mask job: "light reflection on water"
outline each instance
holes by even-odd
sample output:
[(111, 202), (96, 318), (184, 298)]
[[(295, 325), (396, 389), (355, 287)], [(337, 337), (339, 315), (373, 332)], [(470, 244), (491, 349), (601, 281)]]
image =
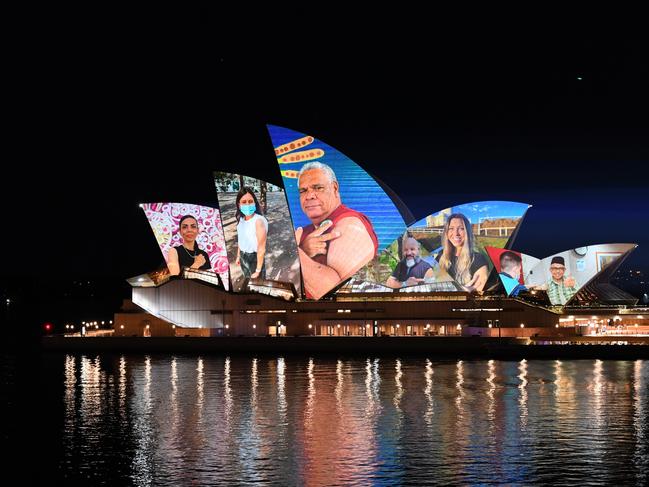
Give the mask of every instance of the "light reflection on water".
[(461, 484), (490, 483), (522, 484), (541, 483), (596, 485), (645, 483), (649, 469), (648, 407), (649, 397), (649, 361), (436, 361), (432, 359), (398, 358), (337, 359), (284, 357), (98, 356), (52, 356), (46, 367), (61, 378), (61, 396), (47, 399), (62, 402), (58, 470), (68, 479), (84, 479), (96, 484), (177, 485), (245, 485), (256, 482), (274, 485)]

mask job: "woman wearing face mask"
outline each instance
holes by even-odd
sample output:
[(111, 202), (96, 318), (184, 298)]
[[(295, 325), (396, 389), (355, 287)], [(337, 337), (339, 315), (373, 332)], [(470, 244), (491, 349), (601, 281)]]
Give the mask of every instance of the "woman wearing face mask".
[(264, 260), (266, 249), (268, 226), (267, 220), (263, 215), (262, 210), (252, 189), (244, 186), (239, 191), (236, 198), (236, 210), (238, 244), (236, 264), (240, 265), (244, 277), (265, 279), (266, 275)]

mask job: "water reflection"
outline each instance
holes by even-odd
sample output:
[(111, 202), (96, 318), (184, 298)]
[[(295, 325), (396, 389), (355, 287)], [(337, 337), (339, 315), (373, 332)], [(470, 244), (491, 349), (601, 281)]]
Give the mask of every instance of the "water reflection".
[[(491, 423), (495, 420), (495, 393), (496, 389), (495, 380), (496, 375), (495, 372), (495, 360), (489, 360), (487, 364), (488, 366), (488, 372), (487, 383), (489, 384), (487, 392), (488, 401), (487, 404), (487, 416)], [(493, 424), (491, 426), (493, 429)]]
[(424, 393), (426, 400), (427, 405), (425, 415), (424, 415), (427, 426), (431, 427), (434, 413), (433, 386), (433, 369), (432, 362), (428, 359), (426, 359), (425, 374), (425, 386)]
[(151, 390), (151, 358), (146, 355), (143, 370), (136, 366), (133, 388), (133, 399), (130, 416), (133, 421), (133, 434), (135, 441), (135, 449), (132, 461), (133, 478), (137, 484), (150, 485), (153, 480), (154, 465), (153, 458), (154, 441), (151, 412), (152, 407)]
[(306, 404), (305, 411), (305, 428), (310, 428), (313, 421), (313, 414), (315, 399), (315, 389), (314, 360), (310, 357), (307, 368), (308, 383)]
[(230, 357), (226, 357), (224, 365), (223, 391), (224, 403), (224, 418), (227, 431), (230, 429), (230, 424), (233, 406), (233, 402), (231, 382), (230, 371)]
[(633, 373), (633, 403), (634, 407), (633, 422), (633, 427), (636, 447), (634, 451), (634, 456), (633, 461), (636, 468), (636, 477), (637, 485), (646, 485), (649, 481), (649, 438), (647, 434), (649, 426), (649, 410), (647, 396), (649, 389), (649, 385), (647, 382), (647, 375), (649, 364), (647, 361), (638, 360), (634, 362)]
[(457, 392), (455, 403), (458, 413), (458, 417), (461, 417), (464, 413), (462, 402), (466, 394), (463, 388), (464, 380), (464, 374), (463, 360), (458, 360), (456, 367), (456, 385), (455, 385)]
[(404, 392), (403, 388), (402, 379), (403, 374), (401, 361), (397, 358), (395, 365), (395, 379), (394, 377), (395, 385), (395, 391), (393, 403), (398, 412), (401, 412), (401, 400), (403, 396)]
[[(77, 356), (65, 356), (58, 365), (62, 383), (61, 396), (47, 399), (62, 404), (60, 471), (69, 479), (80, 478), (91, 484), (182, 485), (236, 485), (258, 483), (273, 485), (309, 485), (482, 484), (578, 483), (583, 484), (646, 484), (649, 467), (647, 362), (577, 361), (471, 361), (441, 362), (428, 359), (382, 359), (343, 360), (319, 358), (171, 357)], [(579, 477), (580, 472), (594, 473), (589, 478)]]
[(202, 422), (204, 399), (204, 365), (203, 360), (200, 356), (197, 361), (196, 374), (196, 399), (198, 420)]
[(521, 381), (518, 387), (519, 391), (519, 404), (521, 428), (524, 429), (527, 424), (528, 412), (527, 405), (528, 395), (527, 388), (528, 382), (527, 378), (528, 370), (528, 365), (527, 360), (524, 359), (520, 361), (518, 369), (520, 373), (519, 372), (518, 379)]

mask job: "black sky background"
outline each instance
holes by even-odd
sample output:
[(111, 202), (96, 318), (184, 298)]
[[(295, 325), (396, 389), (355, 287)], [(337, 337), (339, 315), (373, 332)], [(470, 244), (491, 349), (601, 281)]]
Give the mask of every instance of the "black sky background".
[[(623, 267), (649, 269), (649, 184), (645, 175), (649, 156), (647, 39), (631, 30), (622, 36), (603, 30), (564, 29), (493, 35), (446, 35), (406, 37), (383, 32), (350, 35), (349, 24), (330, 29), (329, 36), (265, 28), (254, 40), (247, 32), (223, 33), (224, 19), (213, 12), (177, 19), (169, 11), (160, 18), (110, 16), (110, 20), (61, 32), (49, 42), (39, 45), (30, 61), (38, 66), (39, 80), (25, 84), (31, 96), (16, 118), (17, 128), (29, 127), (33, 134), (3, 169), (3, 204), (8, 215), (7, 238), (0, 239), (6, 261), (0, 272), (4, 284), (30, 279), (62, 282), (90, 278), (113, 283), (157, 268), (163, 260), (139, 202), (176, 201), (218, 206), (211, 175), (214, 170), (238, 172), (280, 185), (281, 179), (265, 124), (281, 125), (314, 136), (330, 144), (391, 186), (418, 218), (451, 205), (480, 200), (510, 200), (532, 203), (515, 245), (519, 251), (539, 257), (583, 245), (633, 241), (640, 245)], [(119, 295), (128, 295), (128, 287), (120, 286)]]

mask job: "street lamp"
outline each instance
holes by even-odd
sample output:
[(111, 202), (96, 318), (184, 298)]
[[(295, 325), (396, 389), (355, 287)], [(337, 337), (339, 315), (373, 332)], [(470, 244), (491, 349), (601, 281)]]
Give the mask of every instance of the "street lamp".
[(253, 329), (253, 333), (255, 337), (256, 335), (256, 324), (254, 324), (252, 325)]
[(312, 330), (313, 326), (310, 322), (308, 325), (310, 335), (311, 333), (312, 335)]
[(398, 322), (396, 325), (396, 336), (398, 336), (399, 328), (400, 328), (400, 324)]

